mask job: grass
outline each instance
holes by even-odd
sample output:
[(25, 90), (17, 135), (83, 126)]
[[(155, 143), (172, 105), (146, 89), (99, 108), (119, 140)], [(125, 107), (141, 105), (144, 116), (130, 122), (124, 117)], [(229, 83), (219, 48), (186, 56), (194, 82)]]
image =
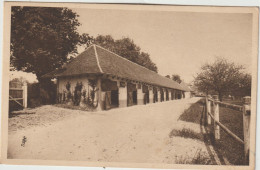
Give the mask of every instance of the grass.
[(242, 106), (243, 104), (242, 100), (238, 100), (237, 98), (237, 100), (223, 99), (223, 101), (222, 102), (231, 104), (238, 105)]
[(172, 138), (173, 136), (177, 136), (185, 138), (189, 138), (203, 141), (203, 135), (199, 133), (195, 133), (193, 130), (186, 128), (181, 129), (183, 130), (175, 130), (175, 129), (170, 132), (169, 137)]
[(208, 158), (207, 154), (200, 149), (198, 149), (195, 154), (191, 159), (190, 156), (186, 155), (188, 156), (184, 156), (176, 157), (175, 159), (175, 163), (178, 164), (191, 164), (195, 165), (193, 164), (204, 165), (213, 165), (213, 163), (210, 158)]
[(89, 111), (92, 112), (96, 110), (96, 108), (92, 107), (86, 107), (88, 106), (84, 107), (79, 106), (64, 104), (56, 104), (53, 106), (64, 108), (75, 110)]
[[(244, 158), (243, 153), (244, 155), (243, 149), (243, 145), (238, 142), (230, 136), (220, 128), (220, 140), (215, 143), (215, 147), (218, 153), (223, 156), (227, 158), (231, 164), (238, 165), (242, 165), (244, 164), (243, 160)], [(236, 135), (243, 140), (243, 117), (242, 112), (227, 108), (221, 107), (220, 108), (219, 112), (220, 116), (219, 118), (221, 123), (224, 125)]]
[[(238, 142), (227, 134), (220, 127), (220, 140), (216, 141), (213, 140), (213, 121), (209, 128), (212, 133), (209, 133), (208, 136), (211, 140), (211, 142), (220, 159), (221, 162), (224, 163), (223, 157), (226, 157), (229, 162), (234, 165), (244, 165), (244, 153), (243, 146)], [(243, 140), (243, 117), (242, 112), (220, 106), (220, 116), (219, 118), (221, 123), (224, 125), (236, 135)], [(183, 114), (180, 116), (179, 120), (200, 124), (201, 120), (204, 103), (203, 99), (198, 102), (194, 104), (189, 108), (185, 110)], [(190, 138), (199, 140), (203, 140), (203, 135), (198, 133), (194, 133), (191, 129), (183, 129), (179, 131), (174, 130), (170, 133), (170, 137), (173, 136), (180, 136), (186, 138)], [(182, 163), (184, 162), (192, 164), (196, 164), (193, 162), (197, 159), (190, 160), (186, 158), (188, 157), (178, 158), (177, 161)], [(198, 162), (202, 162), (199, 164), (203, 164), (205, 163), (202, 156), (198, 154)], [(234, 104), (239, 102), (232, 101)]]

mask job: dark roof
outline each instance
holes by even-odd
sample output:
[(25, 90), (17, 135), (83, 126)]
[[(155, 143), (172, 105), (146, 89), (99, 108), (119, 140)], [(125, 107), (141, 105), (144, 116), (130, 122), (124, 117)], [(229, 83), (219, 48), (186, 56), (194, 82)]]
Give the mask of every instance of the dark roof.
[(52, 77), (69, 76), (94, 73), (95, 74), (104, 74), (116, 76), (127, 79), (142, 82), (149, 84), (170, 88), (186, 91), (180, 84), (172, 80), (158, 74), (157, 73), (137, 64), (130, 61), (116, 54), (97, 45), (92, 45), (82, 53), (77, 56), (72, 62), (68, 64), (61, 70), (57, 70), (47, 74), (43, 77)]

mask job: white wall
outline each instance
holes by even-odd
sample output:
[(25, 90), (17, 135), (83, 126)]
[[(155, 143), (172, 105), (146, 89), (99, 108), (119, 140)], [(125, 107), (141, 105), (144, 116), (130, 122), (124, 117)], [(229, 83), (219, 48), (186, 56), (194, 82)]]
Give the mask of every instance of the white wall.
[(77, 82), (80, 82), (78, 83), (82, 82), (83, 86), (82, 91), (85, 90), (86, 90), (87, 93), (89, 88), (91, 91), (91, 89), (90, 85), (88, 89), (88, 81), (87, 77), (67, 77), (65, 78), (59, 78), (58, 83), (59, 94), (60, 93), (64, 92), (62, 91), (67, 91), (66, 88), (67, 81), (68, 82), (70, 82), (71, 86), (70, 90), (72, 91), (70, 92), (73, 92), (75, 88)]
[(191, 92), (184, 92), (185, 94), (185, 98), (191, 98)]

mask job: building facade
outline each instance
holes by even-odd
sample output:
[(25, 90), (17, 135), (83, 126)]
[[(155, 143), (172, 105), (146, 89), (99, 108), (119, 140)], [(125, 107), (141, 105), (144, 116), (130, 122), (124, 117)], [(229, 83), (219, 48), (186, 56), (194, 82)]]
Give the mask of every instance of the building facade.
[(166, 101), (180, 99), (184, 98), (187, 91), (186, 89), (176, 82), (147, 69), (120, 56), (97, 45), (92, 45), (82, 53), (75, 58), (72, 62), (63, 67), (63, 68), (44, 75), (44, 77), (57, 78), (57, 102), (81, 106), (85, 108), (88, 104), (96, 107), (96, 110), (105, 110), (117, 107), (125, 107), (135, 105), (140, 105)]

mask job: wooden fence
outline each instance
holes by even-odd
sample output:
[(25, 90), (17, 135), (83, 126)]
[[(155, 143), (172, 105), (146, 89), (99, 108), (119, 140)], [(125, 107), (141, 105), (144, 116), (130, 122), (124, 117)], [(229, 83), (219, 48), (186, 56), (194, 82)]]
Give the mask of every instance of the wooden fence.
[(27, 83), (23, 84), (16, 82), (10, 82), (9, 87), (9, 104), (10, 106), (10, 102), (14, 102), (18, 105), (24, 108), (27, 108)]
[[(228, 135), (232, 137), (241, 144), (244, 145), (244, 150), (245, 164), (249, 164), (249, 152), (250, 146), (249, 148), (250, 142), (250, 119), (251, 111), (250, 107), (251, 103), (251, 98), (247, 96), (243, 98), (243, 106), (241, 106), (220, 102), (217, 95), (214, 95), (213, 98), (206, 96), (206, 113), (205, 111), (206, 124), (209, 125), (211, 124), (211, 120), (213, 120), (214, 130), (214, 136), (215, 140), (219, 140), (220, 138), (220, 128), (222, 128)], [(219, 121), (219, 105), (240, 111), (243, 113), (243, 124), (244, 140), (241, 139), (220, 122)], [(213, 106), (213, 108), (211, 111), (211, 106)]]

